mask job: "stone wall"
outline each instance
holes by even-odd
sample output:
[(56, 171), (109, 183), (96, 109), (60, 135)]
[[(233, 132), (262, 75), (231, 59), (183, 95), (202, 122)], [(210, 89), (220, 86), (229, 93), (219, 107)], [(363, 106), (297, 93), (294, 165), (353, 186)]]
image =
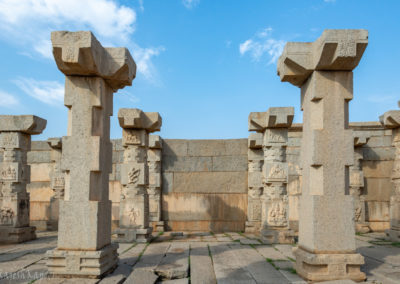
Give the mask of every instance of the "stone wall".
[[(247, 215), (247, 139), (221, 140), (178, 140), (164, 139), (163, 143), (162, 168), (163, 183), (162, 188), (162, 218), (166, 223), (167, 230), (243, 231)], [(366, 204), (366, 219), (370, 224), (372, 230), (380, 231), (389, 228), (389, 201), (392, 189), (390, 178), (395, 151), (391, 144), (391, 130), (385, 130), (378, 121), (377, 122), (351, 123), (351, 127), (357, 132), (361, 132), (371, 136), (367, 144), (362, 146), (364, 158), (362, 164), (365, 180), (364, 192)], [(30, 212), (31, 224), (41, 229), (46, 229), (50, 213), (49, 209), (50, 199), (53, 193), (50, 187), (50, 173), (52, 166), (50, 153), (51, 149), (46, 141), (32, 141), (32, 150), (28, 154), (28, 162), (31, 166), (31, 182), (27, 187), (31, 198)], [(294, 124), (289, 130), (289, 139), (286, 153), (289, 166), (288, 194), (289, 198), (289, 217), (290, 227), (296, 229), (298, 221), (298, 198), (301, 193), (300, 147), (302, 134), (301, 129), (301, 124)], [(113, 203), (112, 212), (113, 228), (118, 227), (120, 194), (121, 190), (120, 177), (120, 166), (123, 160), (123, 150), (120, 138), (113, 141), (113, 171), (110, 175), (110, 198)]]
[(162, 168), (163, 175), (162, 210), (162, 216), (166, 223), (166, 228), (174, 230), (228, 231), (243, 231), (246, 219), (247, 205), (247, 139), (237, 139), (235, 140), (164, 140), (163, 145)]

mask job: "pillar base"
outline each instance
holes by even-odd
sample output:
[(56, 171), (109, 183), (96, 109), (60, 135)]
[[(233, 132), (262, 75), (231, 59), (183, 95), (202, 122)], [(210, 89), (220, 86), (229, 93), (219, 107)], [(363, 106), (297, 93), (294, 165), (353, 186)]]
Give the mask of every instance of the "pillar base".
[(362, 255), (357, 253), (337, 254), (317, 254), (308, 252), (301, 248), (294, 248), (293, 252), (296, 258), (295, 268), (297, 273), (306, 280), (313, 281), (321, 281), (340, 280), (349, 279), (357, 282), (364, 281), (366, 277), (365, 273), (361, 272), (360, 268), (364, 263), (364, 259)]
[(246, 221), (245, 224), (245, 232), (248, 233), (259, 233), (260, 231), (260, 222), (252, 221)]
[(294, 244), (295, 242), (295, 235), (294, 231), (286, 228), (284, 229), (277, 229), (265, 228), (261, 230), (261, 237), (263, 242), (267, 244)]
[(0, 226), (0, 243), (3, 244), (9, 244), (20, 243), (36, 239), (36, 227), (30, 226), (17, 228), (9, 226)]
[(117, 240), (116, 238), (115, 242), (126, 243), (136, 242), (139, 243), (146, 243), (150, 241), (152, 237), (151, 234), (153, 230), (153, 229), (149, 227), (147, 228), (120, 228), (116, 229), (114, 233), (118, 235)]
[(371, 230), (368, 223), (356, 223), (356, 227), (355, 229), (357, 233), (367, 233), (371, 231)]
[(117, 254), (118, 244), (111, 244), (97, 251), (62, 250), (56, 249), (46, 252), (48, 258), (47, 265), (49, 274), (59, 277), (74, 278), (99, 278), (113, 271), (118, 263), (118, 252)]
[(392, 242), (400, 242), (400, 230), (389, 229), (385, 231), (386, 235), (389, 237)]
[(155, 223), (154, 226), (156, 232), (164, 232), (165, 230), (165, 226), (164, 221), (155, 221), (157, 222), (153, 222)]

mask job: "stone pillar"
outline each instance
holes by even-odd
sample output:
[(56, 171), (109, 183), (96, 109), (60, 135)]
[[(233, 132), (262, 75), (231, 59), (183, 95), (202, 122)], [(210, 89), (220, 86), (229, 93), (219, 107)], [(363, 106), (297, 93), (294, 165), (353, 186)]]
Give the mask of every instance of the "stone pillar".
[[(386, 232), (390, 239), (394, 242), (400, 242), (400, 110), (393, 110), (387, 112), (379, 118), (381, 122), (385, 127), (392, 129), (393, 145), (395, 148), (395, 154), (392, 173), (391, 176), (393, 187), (393, 194), (390, 199), (390, 229)], [(400, 108), (400, 100), (398, 104)]]
[(288, 199), (287, 194), (288, 172), (288, 165), (286, 161), (286, 149), (288, 138), (288, 128), (292, 123), (294, 115), (294, 109), (290, 107), (283, 108), (269, 108), (268, 112), (255, 113), (251, 113), (249, 117), (249, 129), (258, 131), (263, 133), (263, 140), (262, 144), (264, 160), (262, 170), (262, 176), (263, 190), (261, 212), (261, 235), (264, 241), (270, 243), (294, 243), (294, 232), (288, 229)]
[(281, 79), (301, 88), (301, 105), (303, 112), (303, 133), (301, 154), (302, 164), (302, 195), (300, 200), (299, 225), (299, 244), (295, 252), (297, 273), (309, 281), (320, 281), (342, 279), (350, 279), (357, 281), (365, 280), (365, 274), (359, 270), (364, 261), (363, 257), (355, 252), (354, 200), (349, 191), (349, 168), (353, 163), (353, 134), (348, 125), (348, 103), (353, 97), (353, 70), (358, 64), (368, 43), (368, 32), (364, 30), (325, 30), (320, 38), (311, 43), (290, 42), (286, 44), (283, 53), (278, 61), (278, 74)]
[(50, 186), (54, 193), (50, 200), (50, 214), (49, 219), (47, 223), (47, 230), (52, 231), (58, 231), (59, 209), (59, 202), (64, 199), (65, 182), (64, 175), (64, 171), (61, 170), (62, 144), (61, 138), (49, 138), (47, 141), (51, 149), (51, 160), (53, 164), (50, 174)]
[(0, 243), (19, 243), (37, 238), (35, 232), (36, 228), (29, 226), (29, 213), (30, 207), (29, 194), (26, 190), (26, 186), (30, 181), (30, 167), (27, 163), (27, 153), (31, 148), (31, 135), (42, 133), (46, 125), (46, 120), (35, 116), (29, 115), (14, 116), (10, 115), (0, 115), (0, 151), (3, 152), (3, 160), (0, 164)]
[(362, 168), (361, 163), (363, 159), (363, 151), (362, 146), (368, 143), (370, 136), (359, 134), (354, 136), (354, 165), (350, 167), (350, 193), (354, 198), (354, 206), (355, 226), (356, 232), (362, 233), (366, 233), (370, 231), (369, 225), (366, 221), (365, 200), (365, 196), (363, 195), (364, 181), (364, 177)]
[(247, 216), (247, 220), (245, 224), (245, 231), (251, 233), (256, 233), (260, 232), (261, 220), (261, 196), (263, 191), (262, 174), (262, 169), (264, 161), (264, 156), (262, 148), (263, 140), (263, 133), (250, 133), (248, 140), (248, 197)]
[(61, 162), (63, 171), (65, 171), (65, 189), (64, 200), (60, 200), (60, 210), (57, 248), (48, 252), (48, 260), (47, 264), (50, 274), (71, 277), (87, 277), (98, 278), (114, 269), (118, 263), (117, 244), (111, 244), (111, 202), (109, 198), (109, 176), (112, 166), (112, 146), (110, 140), (110, 117), (113, 111), (113, 93), (119, 89), (131, 84), (136, 72), (136, 66), (127, 48), (103, 48), (91, 32), (74, 32), (58, 31), (51, 34), (54, 58), (60, 71), (66, 75), (64, 103), (68, 109), (68, 125), (67, 136), (62, 138), (63, 149)]
[(162, 121), (158, 113), (145, 113), (138, 109), (120, 109), (118, 113), (118, 117), (120, 125), (123, 129), (122, 144), (124, 148), (124, 161), (121, 167), (121, 183), (123, 187), (121, 195), (119, 227), (115, 232), (118, 236), (117, 242), (148, 242), (151, 237), (152, 229), (149, 225), (149, 197), (147, 191), (149, 183), (148, 153), (149, 141), (149, 133), (160, 130)]
[(147, 190), (149, 197), (149, 220), (152, 224), (152, 226), (156, 231), (160, 232), (164, 231), (164, 222), (161, 218), (161, 191), (162, 179), (161, 175), (162, 141), (161, 137), (158, 135), (149, 135), (149, 148), (147, 152), (148, 159), (149, 177), (149, 182)]

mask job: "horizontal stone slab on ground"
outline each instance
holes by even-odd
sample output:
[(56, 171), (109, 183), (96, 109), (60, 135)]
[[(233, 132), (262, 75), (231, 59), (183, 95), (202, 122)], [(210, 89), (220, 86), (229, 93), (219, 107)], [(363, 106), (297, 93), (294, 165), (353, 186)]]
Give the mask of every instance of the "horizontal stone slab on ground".
[(185, 242), (172, 242), (165, 256), (155, 270), (156, 274), (158, 275), (163, 279), (179, 279), (188, 277), (189, 269), (189, 243)]
[(192, 284), (198, 284), (207, 283), (212, 284), (216, 283), (216, 279), (215, 275), (212, 261), (207, 243), (191, 243), (190, 246), (191, 250), (190, 251), (190, 275)]

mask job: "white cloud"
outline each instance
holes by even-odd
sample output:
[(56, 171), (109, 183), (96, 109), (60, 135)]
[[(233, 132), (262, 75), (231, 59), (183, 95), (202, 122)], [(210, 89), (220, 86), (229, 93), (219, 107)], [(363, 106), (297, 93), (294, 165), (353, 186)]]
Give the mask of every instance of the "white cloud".
[(0, 90), (0, 105), (1, 107), (5, 107), (9, 108), (14, 107), (18, 105), (19, 105), (19, 100), (14, 96), (6, 92)]
[[(66, 1), (58, 0), (0, 0), (0, 25), (1, 39), (5, 41), (12, 41), (18, 45), (23, 46), (24, 50), (18, 53), (23, 54), (37, 53), (45, 58), (52, 59), (50, 36), (50, 32), (54, 30), (92, 30), (98, 39), (106, 46), (125, 46), (129, 48), (138, 64), (138, 72), (143, 74), (146, 79), (151, 78), (150, 73), (153, 65), (151, 61), (157, 55), (164, 49), (162, 47), (152, 48), (144, 48), (132, 40), (132, 35), (135, 31), (136, 13), (133, 9), (120, 4), (115, 0), (70, 0)], [(139, 9), (143, 9), (143, 0), (139, 0)]]
[(59, 105), (63, 102), (64, 96), (64, 85), (56, 81), (40, 81), (29, 78), (20, 78), (14, 81), (14, 82), (23, 92), (32, 97), (46, 104), (53, 105)]
[(379, 104), (392, 105), (396, 105), (397, 99), (398, 101), (398, 96), (392, 95), (371, 95), (367, 97), (367, 101), (368, 101), (372, 103)]
[(276, 62), (283, 50), (286, 41), (276, 39), (271, 36), (273, 30), (270, 26), (256, 33), (256, 35), (240, 44), (239, 47), (239, 51), (241, 55), (249, 53), (253, 60), (258, 61), (262, 58), (264, 54), (268, 54), (269, 59), (268, 64), (272, 64)]
[(188, 9), (192, 9), (193, 8), (199, 4), (200, 0), (182, 0), (183, 5)]

